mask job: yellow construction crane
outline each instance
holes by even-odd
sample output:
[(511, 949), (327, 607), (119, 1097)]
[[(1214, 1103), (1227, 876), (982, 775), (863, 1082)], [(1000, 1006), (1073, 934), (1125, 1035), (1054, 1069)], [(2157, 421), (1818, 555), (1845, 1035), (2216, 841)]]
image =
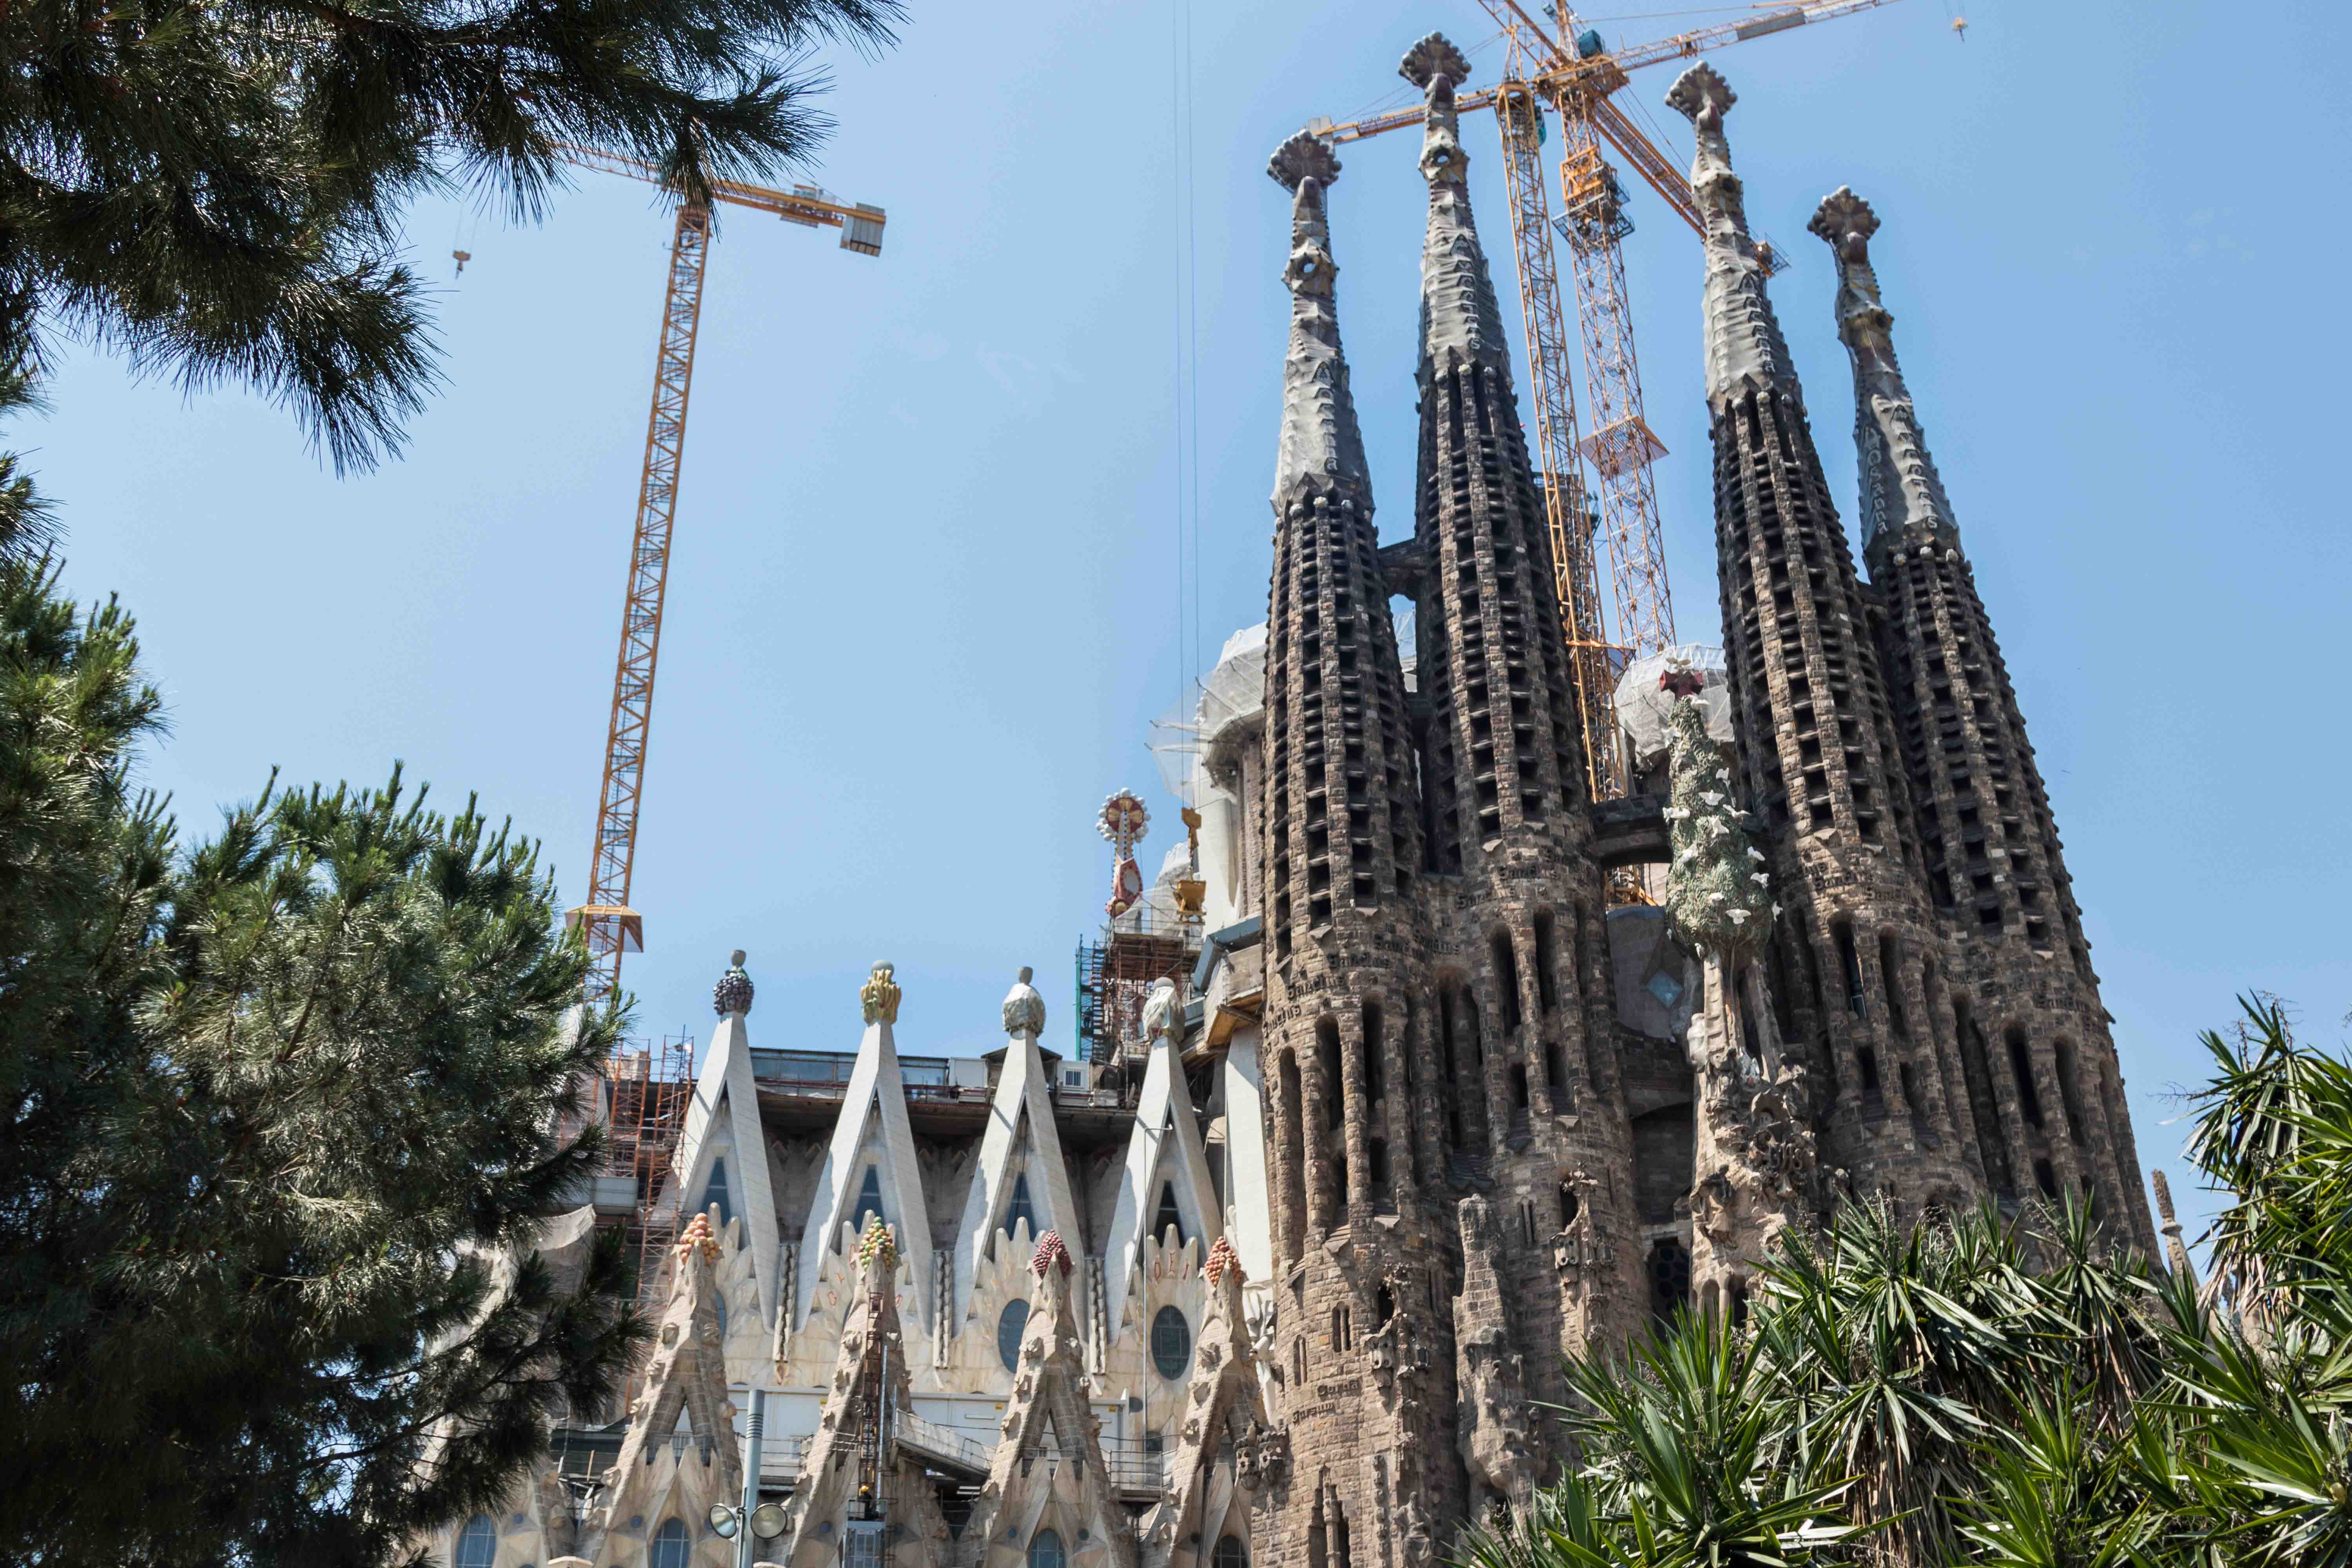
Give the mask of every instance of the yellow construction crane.
[[(643, 921), (629, 900), (667, 568), (710, 228), (709, 206), (684, 202), (677, 211), (656, 361), (655, 382), (629, 565), (587, 900), (566, 914), (566, 929), (585, 928), (591, 958), (584, 999), (593, 1006), (616, 991), (625, 952), (643, 950)], [(886, 221), (884, 208), (843, 203), (812, 184), (783, 191), (722, 179), (712, 183), (712, 196), (809, 227), (838, 227), (841, 248), (878, 257)], [(637, 158), (559, 142), (559, 154), (576, 165), (663, 184), (659, 170)]]
[[(1706, 231), (1686, 176), (1610, 99), (1633, 69), (1891, 4), (1893, 0), (1828, 0), (1769, 6), (1745, 19), (1612, 50), (1563, 3), (1553, 10), (1549, 29), (1516, 0), (1480, 0), (1502, 27), (1507, 43), (1504, 77), (1495, 88), (1458, 96), (1459, 110), (1495, 109), (1500, 132), (1528, 349), (1534, 432), (1566, 632), (1576, 670), (1591, 785), (1596, 799), (1623, 795), (1631, 782), (1618, 746), (1612, 696), (1616, 677), (1627, 658), (1671, 646), (1675, 633), (1651, 464), (1666, 451), (1644, 420), (1621, 243), (1632, 227), (1618, 179), (1601, 147), (1613, 148), (1695, 232)], [(1553, 237), (1556, 229), (1570, 249), (1593, 431), (1580, 437)], [(1354, 121), (1309, 125), (1316, 135), (1334, 145), (1421, 123), (1424, 110), (1419, 106)], [(1546, 106), (1559, 118), (1561, 215), (1552, 217), (1540, 158)], [(1604, 618), (1592, 538), (1596, 530), (1607, 542), (1614, 602), (1614, 637)], [(1598, 517), (1587, 510), (1586, 497), (1598, 499)], [(1599, 482), (1586, 482), (1580, 458)]]

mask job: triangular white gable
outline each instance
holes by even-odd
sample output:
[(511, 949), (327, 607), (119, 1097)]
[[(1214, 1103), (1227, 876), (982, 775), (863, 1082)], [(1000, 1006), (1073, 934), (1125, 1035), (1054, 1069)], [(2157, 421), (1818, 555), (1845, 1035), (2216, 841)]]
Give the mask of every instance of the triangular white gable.
[(1109, 1321), (1115, 1326), (1127, 1298), (1137, 1239), (1150, 1225), (1163, 1185), (1172, 1184), (1188, 1235), (1207, 1247), (1223, 1233), (1222, 1216), (1216, 1205), (1196, 1115), (1176, 1058), (1171, 1036), (1163, 1034), (1155, 1040), (1149, 1060), (1124, 1163), (1104, 1260)]
[[(892, 1025), (879, 1020), (866, 1026), (823, 1167), (817, 1178), (800, 1247), (796, 1300), (802, 1324), (814, 1310), (824, 1258), (843, 1247), (842, 1228), (856, 1214), (863, 1174), (869, 1166), (877, 1170), (885, 1215), (895, 1231), (899, 1256), (910, 1262), (919, 1283), (928, 1278), (932, 1244)], [(910, 1293), (915, 1318), (927, 1331), (931, 1329), (929, 1291), (919, 1288)]]
[(1016, 1171), (1027, 1173), (1033, 1218), (1030, 1233), (1034, 1239), (1053, 1229), (1069, 1237), (1082, 1234), (1053, 1112), (1050, 1089), (1034, 1031), (1012, 1036), (1000, 1073), (957, 1241), (955, 1289), (958, 1310), (970, 1300), (978, 1263), (1002, 1226)]
[(751, 1247), (761, 1321), (768, 1324), (778, 1296), (780, 1232), (753, 1078), (746, 1019), (740, 1013), (723, 1016), (715, 1029), (688, 1107), (678, 1166), (685, 1178), (676, 1188), (685, 1212), (700, 1212), (714, 1163), (724, 1159), (729, 1205)]

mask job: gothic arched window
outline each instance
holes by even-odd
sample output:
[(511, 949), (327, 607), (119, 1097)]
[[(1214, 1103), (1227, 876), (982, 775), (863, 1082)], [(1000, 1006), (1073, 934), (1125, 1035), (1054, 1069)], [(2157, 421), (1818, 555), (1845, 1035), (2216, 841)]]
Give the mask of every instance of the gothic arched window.
[(1056, 1531), (1049, 1528), (1039, 1531), (1032, 1539), (1027, 1554), (1027, 1568), (1066, 1568), (1066, 1555), (1061, 1539)]
[(674, 1517), (664, 1521), (653, 1537), (647, 1557), (648, 1568), (688, 1568), (691, 1547), (687, 1526), (682, 1521)]
[(1181, 1380), (1189, 1368), (1192, 1353), (1192, 1336), (1188, 1321), (1180, 1309), (1166, 1305), (1155, 1317), (1151, 1327), (1150, 1346), (1154, 1364), (1163, 1378), (1172, 1381)]
[(459, 1535), (453, 1559), (454, 1568), (492, 1568), (496, 1549), (496, 1527), (488, 1514), (477, 1513), (467, 1521)]
[(724, 1160), (715, 1160), (698, 1208), (706, 1213), (714, 1203), (719, 1208), (719, 1226), (722, 1230), (732, 1217), (732, 1213)]
[(1244, 1543), (1237, 1537), (1230, 1534), (1223, 1537), (1217, 1542), (1213, 1554), (1212, 1568), (1248, 1568), (1248, 1555)]
[(1037, 1233), (1036, 1219), (1030, 1190), (1024, 1172), (1016, 1175), (1002, 1228), (1008, 1237), (1017, 1235), (1019, 1226), (1025, 1223), (1029, 1227), (1034, 1238)]
[(853, 1224), (854, 1233), (862, 1237), (866, 1229), (869, 1215), (880, 1215), (882, 1210), (881, 1192), (877, 1168), (867, 1167), (859, 1192), (858, 1205)]
[(1008, 1372), (1016, 1371), (1029, 1309), (1026, 1301), (1016, 1299), (1008, 1302), (1001, 1314), (997, 1330), (997, 1346), (1002, 1363)]
[(1171, 1226), (1175, 1231), (1177, 1246), (1181, 1247), (1186, 1239), (1181, 1211), (1174, 1194), (1172, 1182), (1164, 1183), (1153, 1223), (1152, 1231), (1155, 1239), (1163, 1237)]

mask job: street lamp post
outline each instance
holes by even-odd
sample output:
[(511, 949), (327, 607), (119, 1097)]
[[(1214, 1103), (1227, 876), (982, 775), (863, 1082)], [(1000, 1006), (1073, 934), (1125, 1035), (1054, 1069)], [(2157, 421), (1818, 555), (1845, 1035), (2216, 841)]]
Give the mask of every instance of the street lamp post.
[(746, 1440), (745, 1478), (740, 1507), (719, 1502), (710, 1507), (708, 1522), (717, 1535), (736, 1542), (736, 1568), (752, 1568), (755, 1542), (772, 1542), (785, 1532), (785, 1511), (777, 1504), (759, 1501), (766, 1394), (765, 1389), (755, 1389), (753, 1393)]

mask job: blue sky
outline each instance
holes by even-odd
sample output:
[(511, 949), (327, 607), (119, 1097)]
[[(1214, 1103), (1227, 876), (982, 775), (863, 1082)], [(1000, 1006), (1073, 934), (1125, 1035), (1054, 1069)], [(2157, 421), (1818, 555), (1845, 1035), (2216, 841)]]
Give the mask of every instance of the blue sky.
[[(1229, 629), (1263, 617), (1288, 209), (1263, 163), (1291, 129), (1394, 100), (1398, 57), (1433, 27), (1470, 48), (1482, 82), (1499, 62), (1475, 0), (1258, 5), (1190, 5), (1199, 571), (1179, 577), (1195, 461), (1178, 462), (1178, 79), (1169, 5), (923, 6), (889, 56), (836, 60), (838, 137), (818, 178), (891, 214), (879, 261), (752, 213), (725, 213), (708, 281), (635, 890), (651, 943), (627, 972), (646, 1030), (705, 1032), (708, 992), (732, 945), (751, 950), (761, 1044), (848, 1049), (865, 968), (887, 956), (906, 986), (903, 1049), (981, 1048), (1014, 967), (1034, 964), (1058, 1035), (1070, 1023), (1069, 961), (1109, 881), (1091, 813), (1121, 784), (1153, 794), (1152, 868), (1174, 822), (1143, 749), (1145, 729)], [(1938, 0), (1907, 0), (1712, 56), (1742, 97), (1729, 126), (1753, 220), (1795, 258), (1775, 289), (1840, 504), (1853, 495), (1850, 381), (1831, 319), (1832, 267), (1803, 225), (1822, 194), (1850, 183), (1885, 220), (1874, 249), (1904, 361), (2029, 721), (2116, 1023), (2145, 1163), (2179, 1168), (2176, 1088), (2202, 1076), (2196, 1031), (2229, 1021), (2236, 990), (2274, 990), (2329, 1042), (2352, 1000), (2344, 907), (2352, 816), (2328, 804), (2351, 768), (2338, 689), (2348, 551), (2336, 437), (2344, 209), (2311, 184), (2343, 141), (2336, 70), (2352, 32), (2337, 6), (2266, 7), (2257, 50), (2236, 7), (1972, 5), (1965, 44)], [(173, 729), (147, 768), (194, 830), (267, 778), (380, 781), (395, 758), (452, 806), (471, 791), (534, 836), (576, 900), (592, 825), (669, 224), (645, 187), (584, 173), (535, 231), (430, 205), (411, 224), (416, 262), (436, 279), (447, 381), (401, 462), (352, 480), (323, 472), (286, 415), (236, 392), (185, 399), (95, 356), (63, 363), (48, 416), (12, 432), (65, 513), (73, 592), (120, 592), (138, 615)], [(1423, 202), (1412, 136), (1351, 147), (1332, 200), (1343, 323), (1387, 538), (1410, 531), (1416, 265)], [(1698, 345), (1698, 247), (1653, 198), (1626, 249), (1681, 634), (1718, 638)], [(1489, 250), (1509, 251), (1489, 121), (1465, 125)], [(1738, 14), (1726, 9), (1591, 16), (1612, 41), (1646, 39)], [(1662, 66), (1619, 95), (1686, 162)]]

